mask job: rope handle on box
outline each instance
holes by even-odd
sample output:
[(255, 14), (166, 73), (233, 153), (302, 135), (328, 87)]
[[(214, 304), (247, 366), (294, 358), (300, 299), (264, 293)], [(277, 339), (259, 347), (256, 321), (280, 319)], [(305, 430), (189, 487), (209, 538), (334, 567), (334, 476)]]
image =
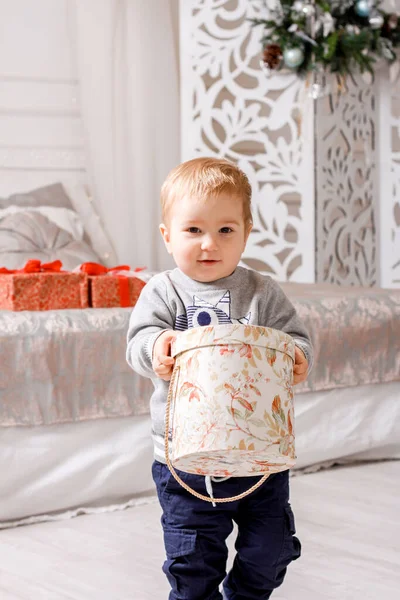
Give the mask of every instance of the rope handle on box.
[(213, 498), (201, 494), (195, 491), (182, 480), (176, 472), (170, 460), (169, 453), (169, 441), (170, 421), (172, 397), (175, 381), (179, 375), (180, 368), (176, 366), (173, 371), (170, 382), (167, 399), (166, 408), (166, 415), (165, 419), (166, 427), (166, 431), (164, 436), (165, 440), (165, 455), (168, 468), (175, 479), (184, 489), (194, 496), (209, 503), (226, 503), (240, 500), (250, 494), (261, 486), (266, 481), (270, 474), (268, 473), (263, 476), (258, 482), (246, 491), (238, 495), (227, 498)]

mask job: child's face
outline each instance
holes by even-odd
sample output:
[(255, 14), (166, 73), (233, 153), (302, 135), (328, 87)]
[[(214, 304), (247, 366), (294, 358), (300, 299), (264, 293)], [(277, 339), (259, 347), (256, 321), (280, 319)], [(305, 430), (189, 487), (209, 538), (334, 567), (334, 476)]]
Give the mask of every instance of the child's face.
[(227, 193), (222, 193), (216, 197), (212, 196), (203, 201), (197, 201), (186, 197), (176, 200), (170, 209), (168, 226), (163, 224), (159, 226), (168, 251), (172, 255), (177, 266), (189, 277), (200, 282), (210, 282), (228, 276), (233, 273), (244, 250), (251, 227), (245, 228), (242, 200)]

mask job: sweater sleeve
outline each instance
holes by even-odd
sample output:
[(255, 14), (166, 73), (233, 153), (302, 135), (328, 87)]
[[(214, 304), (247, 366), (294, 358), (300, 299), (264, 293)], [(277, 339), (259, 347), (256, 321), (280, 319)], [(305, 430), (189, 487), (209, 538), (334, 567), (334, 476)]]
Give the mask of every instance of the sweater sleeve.
[(157, 338), (165, 331), (173, 329), (174, 323), (174, 316), (168, 304), (166, 283), (158, 276), (154, 276), (143, 289), (133, 310), (130, 319), (127, 337), (127, 348), (126, 355), (127, 361), (134, 371), (143, 376), (150, 378), (154, 377), (154, 372), (152, 366), (152, 357), (154, 344)]
[(308, 372), (310, 372), (314, 361), (313, 349), (310, 336), (302, 321), (298, 316), (296, 310), (277, 282), (268, 277), (266, 295), (267, 297), (265, 318), (268, 326), (282, 331), (293, 337), (295, 343), (303, 352), (308, 362)]

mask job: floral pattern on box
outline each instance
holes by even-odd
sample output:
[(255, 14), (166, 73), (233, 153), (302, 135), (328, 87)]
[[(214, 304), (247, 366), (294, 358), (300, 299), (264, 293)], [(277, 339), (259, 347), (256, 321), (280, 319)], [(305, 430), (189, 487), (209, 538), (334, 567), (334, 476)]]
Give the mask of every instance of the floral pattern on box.
[(291, 337), (275, 329), (244, 325), (228, 325), (191, 329), (179, 335), (173, 347), (173, 354), (176, 358), (175, 374), (171, 383), (174, 398), (172, 423), (173, 439), (171, 460), (175, 467), (185, 472), (217, 476), (247, 476), (277, 472), (290, 468), (295, 462), (294, 414), (292, 381), (293, 377), (294, 343)]

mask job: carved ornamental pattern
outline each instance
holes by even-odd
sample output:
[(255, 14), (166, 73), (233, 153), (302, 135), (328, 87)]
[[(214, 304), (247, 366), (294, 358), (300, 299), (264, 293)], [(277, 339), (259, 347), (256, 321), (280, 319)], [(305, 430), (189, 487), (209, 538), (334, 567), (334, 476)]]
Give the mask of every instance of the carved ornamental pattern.
[(316, 101), (315, 135), (316, 139), (316, 243), (317, 281), (341, 285), (351, 285), (372, 286), (377, 284), (377, 255), (376, 200), (379, 196), (377, 174), (376, 124), (378, 120), (376, 96), (376, 85), (358, 78), (348, 78), (345, 89), (338, 91), (336, 82), (332, 77), (330, 82), (332, 93)]
[(309, 175), (312, 170), (312, 155), (306, 147), (301, 131), (307, 127), (302, 110), (304, 99), (304, 86), (294, 75), (278, 75), (268, 79), (259, 67), (261, 29), (252, 29), (247, 19), (265, 14), (265, 3), (245, 0), (182, 0), (181, 5), (181, 47), (183, 124), (182, 131), (183, 160), (199, 156), (214, 155), (224, 157), (238, 164), (249, 176), (253, 189), (253, 207), (254, 229), (250, 236), (244, 258), (248, 265), (281, 280), (314, 281), (314, 250), (313, 183)]
[[(181, 0), (182, 159), (211, 155), (224, 157), (238, 164), (248, 175), (253, 188), (253, 209), (254, 225), (243, 259), (246, 264), (277, 279), (301, 282), (326, 282), (342, 285), (383, 286), (400, 287), (400, 137), (399, 128), (400, 104), (398, 84), (383, 89), (378, 77), (375, 83), (365, 81), (360, 77), (348, 80), (346, 88), (338, 92), (336, 82), (331, 81), (331, 93), (315, 102), (309, 97), (306, 84), (291, 73), (277, 73), (268, 78), (260, 67), (262, 30), (250, 27), (249, 18), (265, 16), (266, 6), (272, 8), (275, 0)], [(391, 132), (385, 145), (378, 135), (378, 122), (388, 127), (387, 116), (380, 108), (382, 93), (390, 96)], [(383, 214), (381, 195), (388, 199), (390, 218)], [(383, 276), (382, 265), (391, 260), (390, 275)], [(388, 178), (383, 176), (381, 166), (384, 161), (390, 165)]]

